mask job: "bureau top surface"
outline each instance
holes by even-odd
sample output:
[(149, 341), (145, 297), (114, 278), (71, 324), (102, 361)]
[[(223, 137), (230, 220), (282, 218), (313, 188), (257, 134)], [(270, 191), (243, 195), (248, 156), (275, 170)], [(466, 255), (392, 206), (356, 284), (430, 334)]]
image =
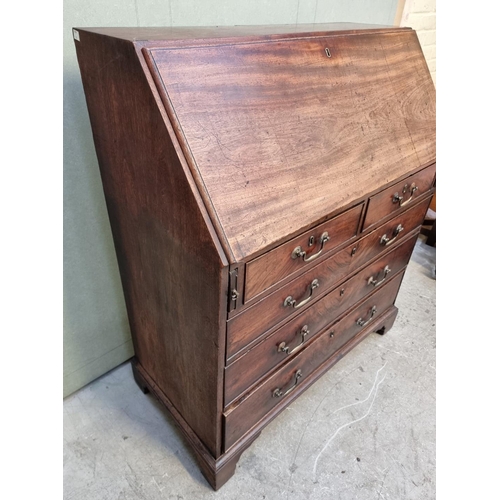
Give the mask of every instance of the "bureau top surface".
[[(190, 41), (173, 46), (152, 42), (143, 46), (182, 147), (215, 222), (221, 229), (231, 252), (230, 261), (242, 261), (267, 250), (372, 192), (435, 160), (435, 90), (415, 32), (408, 29), (341, 24), (332, 25), (303, 25), (293, 26), (218, 28), (180, 29), (123, 29), (112, 35), (133, 39), (163, 40), (183, 36)], [(209, 43), (192, 43), (196, 37), (225, 39)]]
[(247, 38), (256, 37), (262, 39), (269, 39), (310, 35), (317, 36), (323, 34), (330, 34), (334, 32), (349, 32), (353, 33), (361, 31), (375, 30), (379, 32), (387, 30), (396, 31), (407, 30), (409, 29), (385, 25), (368, 24), (358, 23), (340, 22), (336, 23), (320, 23), (277, 25), (210, 26), (170, 27), (111, 27), (75, 28), (91, 32), (136, 42), (146, 42), (150, 41), (165, 42), (179, 40), (201, 40), (231, 38)]

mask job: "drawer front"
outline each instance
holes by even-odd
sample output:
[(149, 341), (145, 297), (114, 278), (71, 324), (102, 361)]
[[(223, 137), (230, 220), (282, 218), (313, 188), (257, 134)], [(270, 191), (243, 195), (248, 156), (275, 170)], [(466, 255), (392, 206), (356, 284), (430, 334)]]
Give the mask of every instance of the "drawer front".
[(402, 272), (370, 296), (342, 319), (325, 330), (296, 356), (270, 377), (251, 393), (238, 405), (224, 414), (225, 430), (225, 450), (229, 448), (270, 411), (280, 403), (286, 403), (288, 394), (292, 393), (296, 388), (324, 362), (352, 338), (369, 326), (370, 321), (378, 317), (394, 303), (403, 276)]
[(321, 331), (356, 303), (401, 271), (407, 264), (411, 256), (418, 234), (418, 229), (410, 238), (337, 287), (309, 308), (273, 333), (231, 364), (225, 370), (225, 406), (232, 402), (268, 372), (284, 362), (310, 342)]
[(367, 211), (363, 227), (363, 231), (367, 230), (372, 226), (385, 218), (393, 215), (402, 208), (415, 203), (415, 200), (424, 195), (432, 188), (435, 175), (436, 168), (434, 164), (411, 176), (391, 187), (370, 198), (368, 202)]
[[(301, 313), (306, 307), (315, 302), (327, 291), (372, 259), (377, 257), (383, 252), (421, 225), (427, 209), (429, 198), (415, 206), (349, 246), (333, 255), (316, 266), (228, 321), (227, 334), (227, 357), (228, 361), (275, 326)], [(297, 301), (294, 305), (285, 305), (288, 296)], [(311, 297), (305, 305), (299, 306), (307, 297)], [(318, 286), (314, 289), (311, 284), (316, 281)], [(401, 232), (397, 232), (398, 227), (404, 228)], [(388, 244), (381, 243), (382, 238)]]
[(289, 276), (302, 271), (313, 265), (318, 257), (330, 252), (340, 245), (351, 239), (356, 237), (363, 205), (361, 204), (330, 220), (312, 229), (290, 241), (248, 263), (246, 267), (246, 272), (244, 298), (245, 303), (253, 299), (270, 287)]

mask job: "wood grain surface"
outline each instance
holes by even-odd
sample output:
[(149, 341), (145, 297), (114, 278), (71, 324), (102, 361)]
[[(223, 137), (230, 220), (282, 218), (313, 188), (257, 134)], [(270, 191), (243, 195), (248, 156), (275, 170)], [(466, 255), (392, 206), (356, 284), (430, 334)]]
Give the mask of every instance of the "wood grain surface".
[(393, 305), (403, 277), (403, 273), (401, 273), (386, 284), (340, 320), (326, 329), (316, 340), (307, 346), (285, 366), (269, 377), (240, 403), (226, 413), (225, 424), (225, 443), (226, 449), (235, 443), (247, 430), (251, 428), (275, 406), (283, 400), (272, 396), (275, 388), (289, 388), (293, 383), (294, 374), (300, 369), (303, 377), (298, 381), (297, 387), (318, 367), (353, 337), (365, 329), (356, 323), (357, 319), (361, 318), (365, 321), (370, 315), (370, 311), (373, 306), (377, 307), (376, 317), (381, 315)]
[(214, 458), (204, 444), (162, 390), (147, 373), (135, 358), (132, 363), (133, 373), (135, 380), (144, 393), (152, 393), (171, 415), (175, 423), (178, 427), (191, 447), (191, 451), (203, 474), (214, 490), (219, 489), (234, 474), (236, 465), (242, 453), (251, 445), (253, 441), (259, 437), (261, 431), (256, 431), (246, 440), (233, 447), (230, 451), (222, 454), (218, 458)]
[(309, 36), (324, 36), (333, 32), (348, 32), (352, 34), (359, 32), (365, 33), (373, 31), (379, 33), (386, 31), (408, 31), (410, 28), (361, 23), (338, 22), (336, 23), (312, 23), (280, 25), (211, 26), (183, 27), (89, 27), (75, 29), (136, 42), (172, 45), (181, 42), (183, 46), (189, 45), (189, 41), (199, 43), (218, 43), (229, 41), (242, 40), (246, 41), (255, 40), (261, 41), (268, 40)]
[[(82, 28), (75, 41), (135, 349), (134, 374), (139, 386), (157, 396), (180, 426), (210, 484), (217, 490), (234, 472), (239, 457), (266, 424), (371, 331), (390, 329), (397, 311), (393, 305), (407, 261), (430, 200), (432, 188), (402, 209), (387, 203), (387, 196), (410, 176), (435, 163), (435, 90), (413, 29), (342, 24), (208, 28)], [(293, 248), (300, 245), (310, 256), (319, 250), (318, 239), (326, 228), (331, 239), (318, 259), (309, 263), (291, 259)], [(275, 343), (285, 341), (292, 349), (304, 323), (311, 328), (310, 340), (283, 361)], [(297, 369), (302, 369), (305, 377), (285, 399), (271, 396), (277, 387), (286, 389)], [(321, 282), (311, 299), (299, 309), (284, 305), (288, 295), (302, 302), (314, 277)], [(380, 279), (384, 266), (393, 266), (393, 272), (379, 289), (368, 284), (369, 278)], [(379, 310), (368, 326), (355, 325), (358, 317), (366, 318), (374, 299)], [(371, 227), (360, 235), (364, 219)]]
[(136, 356), (142, 367), (166, 395), (215, 458), (220, 454), (220, 410), (222, 403), (222, 368), (219, 364), (219, 354), (225, 340), (224, 318), (226, 314), (228, 270), (181, 166), (143, 72), (137, 60), (136, 50), (131, 43), (81, 31), (76, 47), (111, 224)]
[(435, 91), (415, 33), (410, 30), (382, 34), (335, 35), (318, 39), (305, 39), (177, 49), (151, 49), (150, 53), (162, 81), (165, 98), (170, 102), (187, 148), (185, 153), (193, 158), (214, 211), (236, 260), (243, 260), (286, 239), (293, 232), (362, 197), (368, 189), (377, 189), (435, 159)]
[[(369, 198), (365, 219), (363, 225), (363, 231), (366, 231), (381, 221), (416, 203), (416, 201), (421, 199), (420, 197), (427, 194), (433, 185), (436, 169), (434, 164)], [(395, 194), (402, 197), (401, 204), (394, 202)], [(418, 189), (412, 194), (412, 186)]]
[[(318, 279), (320, 286), (314, 290), (308, 305), (313, 304), (338, 283), (346, 278), (352, 273), (356, 272), (365, 264), (379, 256), (421, 225), (430, 201), (428, 197), (410, 208), (340, 251), (334, 254), (285, 285), (234, 317), (228, 321), (226, 351), (228, 361), (250, 346), (255, 341), (260, 338), (273, 327), (302, 313), (305, 308), (298, 308), (284, 307), (284, 301), (289, 296), (299, 299), (309, 293), (309, 286), (314, 279)], [(394, 240), (389, 246), (380, 245), (380, 240), (385, 235)], [(394, 231), (401, 224), (404, 230), (394, 238)]]
[[(344, 243), (356, 236), (363, 206), (359, 205), (314, 228), (250, 262), (246, 266), (245, 291), (244, 302), (246, 303), (255, 298), (271, 286), (276, 284), (288, 276), (302, 272), (315, 265), (319, 261), (311, 259), (315, 255), (327, 255)], [(310, 260), (306, 261), (302, 258), (292, 258), (292, 254), (299, 245), (306, 254), (305, 258)], [(320, 243), (321, 237), (324, 232), (328, 233), (329, 239), (322, 248)], [(314, 237), (314, 243), (309, 247), (309, 237)]]
[(321, 330), (334, 321), (356, 303), (376, 289), (367, 282), (371, 277), (381, 280), (385, 266), (389, 266), (391, 271), (387, 276), (387, 281), (399, 273), (407, 264), (409, 260), (419, 233), (417, 229), (412, 236), (365, 268), (348, 280), (340, 285), (292, 320), (284, 325), (226, 368), (225, 373), (225, 406), (229, 404), (270, 370), (290, 360), (289, 356), (278, 348), (283, 341), (292, 351), (302, 340), (301, 332), (306, 325), (308, 332), (304, 344), (309, 343)]

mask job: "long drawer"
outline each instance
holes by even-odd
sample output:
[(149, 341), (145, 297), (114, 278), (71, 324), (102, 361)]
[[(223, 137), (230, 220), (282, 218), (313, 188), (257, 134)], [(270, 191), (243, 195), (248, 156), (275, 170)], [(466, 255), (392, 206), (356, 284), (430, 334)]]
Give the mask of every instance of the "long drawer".
[(407, 264), (411, 256), (418, 234), (417, 229), (408, 239), (381, 257), (348, 280), (344, 282), (306, 310), (302, 314), (291, 320), (255, 346), (243, 356), (237, 359), (225, 369), (225, 405), (227, 406), (268, 372), (283, 363), (310, 342), (324, 328), (335, 320), (356, 303), (401, 271)]
[(397, 276), (372, 294), (358, 306), (340, 320), (327, 328), (312, 342), (274, 374), (267, 379), (252, 392), (239, 404), (224, 414), (225, 438), (225, 450), (230, 447), (277, 405), (286, 401), (288, 396), (324, 362), (352, 338), (365, 328), (375, 319), (393, 305), (405, 271), (401, 271)]
[(309, 305), (315, 302), (328, 291), (362, 266), (382, 253), (421, 225), (429, 203), (429, 197), (412, 208), (393, 219), (317, 265), (308, 271), (228, 321), (227, 332), (227, 349), (226, 354), (228, 362), (235, 356), (273, 328), (299, 314)]

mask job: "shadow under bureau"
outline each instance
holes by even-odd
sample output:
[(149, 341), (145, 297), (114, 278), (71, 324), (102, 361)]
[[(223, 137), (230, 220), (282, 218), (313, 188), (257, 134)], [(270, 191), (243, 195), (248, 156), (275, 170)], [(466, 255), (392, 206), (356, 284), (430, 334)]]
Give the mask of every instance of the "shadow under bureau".
[(154, 394), (171, 413), (190, 444), (206, 478), (215, 490), (230, 478), (242, 452), (253, 442), (263, 427), (368, 334), (390, 330), (396, 315), (395, 299), (435, 187), (435, 90), (415, 32), (411, 29), (343, 24), (223, 28), (75, 28), (74, 37), (135, 348), (134, 375), (141, 388)]

